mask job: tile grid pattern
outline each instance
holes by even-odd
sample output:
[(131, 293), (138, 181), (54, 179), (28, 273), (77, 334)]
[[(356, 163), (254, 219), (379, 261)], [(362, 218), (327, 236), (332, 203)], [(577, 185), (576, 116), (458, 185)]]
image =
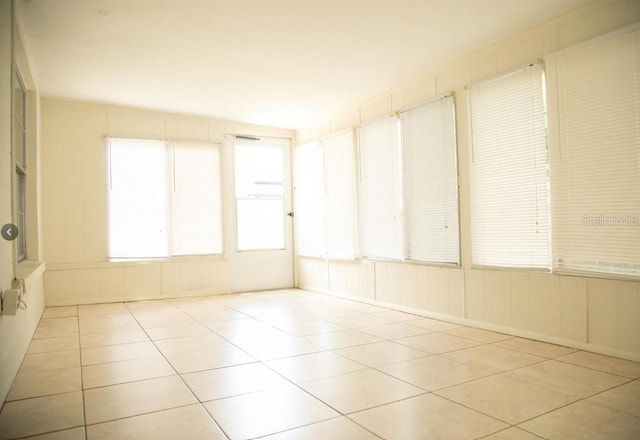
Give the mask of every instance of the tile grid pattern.
[(0, 439), (36, 438), (41, 439), (251, 439), (285, 440), (338, 438), (351, 440), (440, 438), (447, 439), (640, 439), (640, 364), (563, 347), (448, 323), (372, 305), (300, 290), (286, 290), (248, 294), (47, 308), (0, 414)]

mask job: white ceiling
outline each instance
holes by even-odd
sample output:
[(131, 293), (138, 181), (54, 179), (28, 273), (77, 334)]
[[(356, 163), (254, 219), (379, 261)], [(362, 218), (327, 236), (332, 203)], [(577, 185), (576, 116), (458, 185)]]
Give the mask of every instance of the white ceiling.
[(589, 3), (594, 0), (119, 0), (18, 0), (18, 13), (36, 84), (42, 96), (115, 104), (197, 115), (291, 129), (304, 127), (339, 110), (350, 107), (391, 87), (442, 66), (483, 47)]

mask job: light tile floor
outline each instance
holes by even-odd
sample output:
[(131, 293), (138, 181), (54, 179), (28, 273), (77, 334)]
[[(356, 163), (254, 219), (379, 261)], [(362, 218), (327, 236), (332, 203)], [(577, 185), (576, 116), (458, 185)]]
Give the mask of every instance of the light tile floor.
[(640, 439), (640, 364), (629, 361), (434, 320), (373, 305), (297, 290), (210, 297), (47, 308), (0, 414), (0, 439), (182, 439), (351, 440), (474, 439), (503, 440)]

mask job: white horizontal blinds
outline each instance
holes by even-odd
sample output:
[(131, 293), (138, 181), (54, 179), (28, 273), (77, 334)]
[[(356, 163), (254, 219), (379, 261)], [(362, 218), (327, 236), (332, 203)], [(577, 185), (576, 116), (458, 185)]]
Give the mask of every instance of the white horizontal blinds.
[(429, 262), (459, 263), (458, 198), (454, 97), (445, 97), (438, 100), (412, 109), (402, 113), (402, 144), (404, 156), (404, 174), (405, 200), (404, 204), (405, 228), (405, 257), (409, 260)]
[(398, 120), (395, 116), (363, 125), (359, 129), (359, 158), (360, 172), (359, 195), (360, 253), (365, 257), (373, 257), (399, 260), (403, 258), (401, 157), (398, 135)]
[(353, 131), (349, 131), (327, 138), (322, 142), (324, 155), (325, 174), (325, 248), (327, 257), (337, 259), (354, 259), (356, 244), (356, 204), (355, 171), (355, 155), (353, 137)]
[(635, 30), (572, 48), (549, 58), (549, 65), (554, 69), (553, 84), (557, 97), (559, 119), (552, 119), (559, 143), (553, 146), (552, 161), (554, 268), (561, 269), (638, 276), (640, 271), (640, 32)]
[(324, 168), (322, 148), (319, 143), (315, 142), (294, 148), (294, 170), (295, 238), (296, 254), (306, 256), (324, 256), (324, 251), (324, 177)]
[(205, 143), (194, 143), (181, 142), (172, 144), (173, 160), (173, 186), (170, 195), (171, 216), (170, 239), (170, 255), (194, 255), (217, 254), (222, 253), (221, 164), (220, 151), (219, 146)]
[(544, 77), (542, 65), (533, 65), (497, 78), (474, 84), (470, 88), (471, 133), (472, 137), (472, 161), (470, 169), (472, 237), (472, 257), (474, 265), (526, 268), (550, 268), (549, 189), (547, 139), (545, 116)]
[(168, 254), (168, 214), (166, 202), (168, 187), (168, 157), (165, 142), (153, 140), (118, 139), (110, 138), (108, 144), (110, 172), (109, 211), (109, 258), (146, 258), (163, 257)]

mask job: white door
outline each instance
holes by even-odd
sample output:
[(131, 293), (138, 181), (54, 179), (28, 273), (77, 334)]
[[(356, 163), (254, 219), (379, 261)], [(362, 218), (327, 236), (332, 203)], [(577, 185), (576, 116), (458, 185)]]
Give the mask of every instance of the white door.
[(289, 139), (275, 138), (258, 138), (246, 136), (230, 136), (227, 143), (228, 166), (233, 172), (232, 187), (230, 191), (233, 206), (228, 206), (229, 217), (227, 238), (231, 277), (231, 292), (242, 292), (294, 287), (293, 261), (291, 195), (291, 147)]

